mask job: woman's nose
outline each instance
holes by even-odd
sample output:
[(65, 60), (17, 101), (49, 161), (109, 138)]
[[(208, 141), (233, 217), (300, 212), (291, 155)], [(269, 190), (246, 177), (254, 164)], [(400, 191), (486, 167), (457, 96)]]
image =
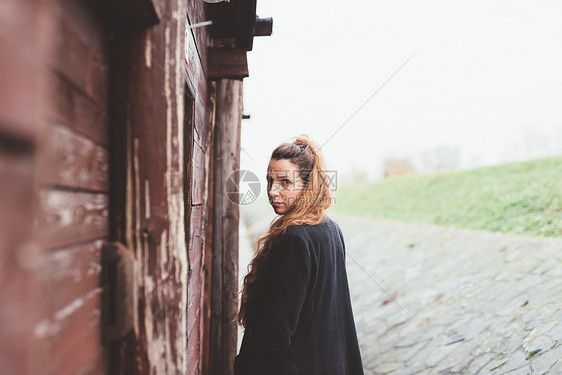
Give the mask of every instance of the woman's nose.
[(268, 195), (271, 196), (275, 196), (279, 195), (279, 191), (280, 189), (279, 184), (273, 183), (269, 186), (268, 193)]

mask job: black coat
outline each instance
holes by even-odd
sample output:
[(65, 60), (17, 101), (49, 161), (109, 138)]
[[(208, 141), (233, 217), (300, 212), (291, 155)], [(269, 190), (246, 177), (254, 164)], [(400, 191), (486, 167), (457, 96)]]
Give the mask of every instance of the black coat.
[(268, 260), (267, 274), (256, 283), (247, 305), (246, 316), (246, 327), (240, 351), (235, 360), (234, 375), (362, 375), (363, 371), (350, 298), (345, 262), (345, 248), (343, 236), (338, 225), (326, 216), (323, 222), (315, 226), (302, 225), (289, 228), (275, 243), (270, 252)]

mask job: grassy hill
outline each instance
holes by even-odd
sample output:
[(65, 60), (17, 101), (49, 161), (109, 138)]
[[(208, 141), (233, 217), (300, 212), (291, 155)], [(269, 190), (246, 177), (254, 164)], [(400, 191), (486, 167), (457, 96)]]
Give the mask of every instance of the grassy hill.
[(333, 208), (335, 212), (381, 218), (388, 218), (414, 222), (420, 222), (527, 235), (558, 237), (562, 236), (562, 157), (554, 157), (524, 162), (513, 163), (464, 171), (459, 171), (430, 175), (409, 175), (394, 177), (375, 184), (357, 184), (340, 187), (336, 193)]

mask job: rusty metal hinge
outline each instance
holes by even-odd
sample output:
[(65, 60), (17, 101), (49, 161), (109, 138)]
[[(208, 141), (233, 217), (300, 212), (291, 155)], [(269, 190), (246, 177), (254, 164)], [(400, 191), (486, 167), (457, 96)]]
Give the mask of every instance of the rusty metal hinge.
[(103, 342), (109, 342), (119, 340), (123, 338), (133, 329), (137, 305), (135, 295), (135, 262), (133, 252), (118, 242), (112, 242), (104, 245), (102, 249), (102, 282), (104, 285), (104, 294), (102, 311), (104, 324), (103, 327)]

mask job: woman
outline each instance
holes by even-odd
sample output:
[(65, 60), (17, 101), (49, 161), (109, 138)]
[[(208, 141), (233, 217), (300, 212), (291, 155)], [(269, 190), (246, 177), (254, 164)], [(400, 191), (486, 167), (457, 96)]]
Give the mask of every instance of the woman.
[(342, 233), (337, 224), (323, 213), (331, 204), (330, 188), (319, 148), (306, 137), (299, 137), (292, 143), (282, 144), (273, 151), (267, 173), (267, 188), (269, 200), (275, 212), (280, 216), (273, 221), (268, 232), (258, 240), (258, 250), (251, 263), (249, 273), (245, 276), (238, 321), (245, 329), (240, 351), (235, 360), (234, 375), (284, 375), (297, 374), (316, 375), (363, 375), (362, 364), (353, 317), (345, 265), (345, 247)]

